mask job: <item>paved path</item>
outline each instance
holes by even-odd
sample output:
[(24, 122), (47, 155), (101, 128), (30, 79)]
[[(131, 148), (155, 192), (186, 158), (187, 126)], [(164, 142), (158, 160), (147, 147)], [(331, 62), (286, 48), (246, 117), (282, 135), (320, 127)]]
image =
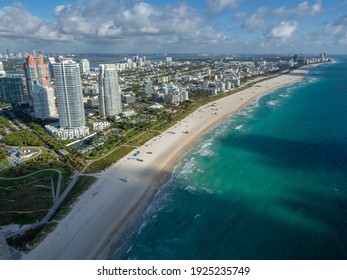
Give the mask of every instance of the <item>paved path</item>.
[(58, 180), (56, 189), (54, 189), (54, 184), (52, 178), (51, 178), (53, 189), (53, 200), (54, 202), (59, 198), (61, 186), (62, 177), (62, 173), (60, 170), (56, 169), (42, 169), (44, 170), (40, 170), (27, 175), (13, 178), (0, 177), (0, 180), (12, 180), (23, 179), (31, 176), (41, 172), (49, 171), (53, 171), (58, 173)]
[[(152, 129), (150, 130), (141, 132), (141, 133), (137, 135), (133, 138), (129, 139), (126, 143), (121, 144), (121, 145), (116, 147), (113, 149), (112, 149), (104, 155), (99, 158), (93, 160), (89, 160), (85, 161), (88, 163), (86, 165), (81, 172), (82, 173), (84, 173), (87, 168), (93, 163), (102, 159), (106, 157), (118, 149), (119, 149), (122, 147), (127, 146), (135, 148), (135, 149), (139, 147), (140, 146), (135, 146), (127, 144), (135, 140), (140, 137), (144, 134), (149, 131), (156, 131)], [(157, 125), (153, 127), (154, 128), (160, 125), (160, 124)], [(157, 131), (157, 132), (162, 133), (161, 131)]]
[(49, 171), (53, 171), (58, 173), (58, 176), (59, 174), (56, 190), (54, 187), (54, 183), (52, 178), (50, 177), (51, 178), (52, 186), (53, 200), (54, 202), (59, 198), (61, 186), (62, 177), (62, 173), (60, 170), (56, 169), (43, 169), (24, 176), (16, 177), (14, 178), (0, 177), (0, 180), (12, 180), (23, 179), (31, 176), (41, 172)]
[[(53, 171), (58, 173), (59, 174), (58, 183), (58, 184), (62, 184), (61, 183), (62, 172), (60, 170), (56, 169), (44, 169), (42, 170), (36, 171), (30, 174), (18, 177), (13, 178), (1, 177), (0, 176), (0, 180), (12, 180), (23, 179), (31, 176), (41, 172), (48, 171)], [(59, 186), (58, 186), (59, 188), (61, 187)]]

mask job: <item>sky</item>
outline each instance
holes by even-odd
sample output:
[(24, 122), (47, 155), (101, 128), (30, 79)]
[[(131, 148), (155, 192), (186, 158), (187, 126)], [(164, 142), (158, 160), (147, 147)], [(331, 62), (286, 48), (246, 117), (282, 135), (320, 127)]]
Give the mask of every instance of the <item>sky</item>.
[(20, 1), (0, 0), (0, 53), (5, 53), (7, 48), (11, 52), (29, 51), (35, 49), (44, 50), (48, 52), (75, 53), (189, 53), (217, 53), (238, 54), (242, 53), (277, 54), (307, 53), (312, 54), (323, 52), (334, 54), (347, 54), (347, 0), (296, 0), (286, 1), (266, 0), (262, 1), (240, 0), (164, 0), (160, 1), (150, 0), (145, 1), (127, 0), (18, 0)]

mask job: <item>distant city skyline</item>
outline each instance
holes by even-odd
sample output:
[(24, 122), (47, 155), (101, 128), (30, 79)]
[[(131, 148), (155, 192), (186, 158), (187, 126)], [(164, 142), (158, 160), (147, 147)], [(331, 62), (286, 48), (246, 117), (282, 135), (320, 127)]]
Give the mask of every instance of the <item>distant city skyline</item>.
[(318, 53), (323, 51), (333, 54), (345, 54), (347, 47), (347, 0), (312, 0), (308, 1), (298, 0), (283, 2), (277, 1), (219, 0), (153, 1), (79, 0), (54, 0), (50, 1), (40, 0), (33, 1), (25, 0), (20, 1), (2, 0), (0, 8), (0, 53), (26, 51), (34, 49), (42, 49), (48, 52), (95, 53), (226, 53), (234, 54), (243, 53)]

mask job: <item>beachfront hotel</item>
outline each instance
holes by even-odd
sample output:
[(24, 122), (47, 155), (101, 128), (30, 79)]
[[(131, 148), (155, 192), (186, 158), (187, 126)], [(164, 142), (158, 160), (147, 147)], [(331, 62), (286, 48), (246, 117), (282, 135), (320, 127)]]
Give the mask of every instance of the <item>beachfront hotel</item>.
[(122, 111), (121, 96), (121, 90), (119, 84), (118, 78), (117, 69), (115, 64), (101, 64), (99, 67), (99, 107), (100, 115), (104, 117), (108, 117), (115, 116), (119, 115)]
[(54, 74), (55, 82), (55, 90), (57, 101), (59, 115), (59, 119), (60, 127), (65, 128), (76, 128), (85, 126), (85, 118), (83, 101), (82, 88), (80, 74), (80, 69), (78, 64), (74, 61), (70, 59), (62, 58), (57, 58), (57, 62), (52, 65)]

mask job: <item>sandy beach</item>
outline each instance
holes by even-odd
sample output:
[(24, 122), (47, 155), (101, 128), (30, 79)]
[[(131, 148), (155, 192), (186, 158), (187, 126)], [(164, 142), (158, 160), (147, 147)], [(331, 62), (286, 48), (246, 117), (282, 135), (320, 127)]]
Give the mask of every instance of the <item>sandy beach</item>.
[(283, 75), (259, 83), (249, 88), (201, 107), (190, 115), (160, 135), (126, 156), (98, 175), (98, 181), (87, 191), (81, 196), (71, 211), (59, 224), (55, 230), (46, 237), (44, 241), (28, 254), (24, 255), (22, 259), (103, 259), (107, 256), (110, 244), (115, 242), (126, 232), (131, 228), (147, 208), (159, 186), (170, 178), (172, 171), (184, 154), (194, 143), (200, 137), (210, 129), (214, 127), (228, 116), (239, 111), (243, 107), (256, 98), (277, 88), (300, 80), (314, 65), (300, 68), (288, 74)]

